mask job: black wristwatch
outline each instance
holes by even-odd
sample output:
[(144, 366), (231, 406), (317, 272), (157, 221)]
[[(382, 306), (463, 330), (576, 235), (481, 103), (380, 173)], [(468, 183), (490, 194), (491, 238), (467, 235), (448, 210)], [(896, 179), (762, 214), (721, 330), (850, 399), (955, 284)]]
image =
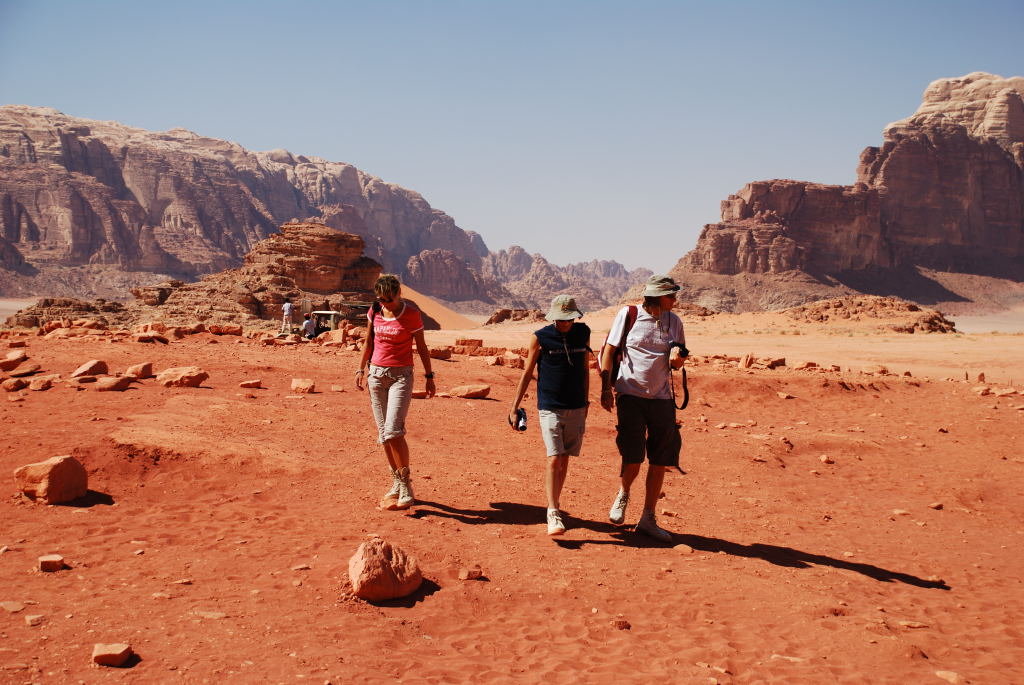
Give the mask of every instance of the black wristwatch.
[(431, 371), (432, 372), (426, 373), (424, 377), (427, 379), (433, 379), (435, 374)]

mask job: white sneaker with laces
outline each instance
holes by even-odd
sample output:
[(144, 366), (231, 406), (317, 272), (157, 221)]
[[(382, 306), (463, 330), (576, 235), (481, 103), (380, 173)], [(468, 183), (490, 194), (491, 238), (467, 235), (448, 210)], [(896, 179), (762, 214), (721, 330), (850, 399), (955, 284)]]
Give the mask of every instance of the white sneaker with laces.
[(397, 499), (399, 495), (400, 483), (398, 472), (396, 469), (392, 469), (393, 482), (390, 488), (382, 497), (383, 500), (393, 499)]
[(626, 510), (629, 500), (629, 492), (620, 488), (611, 508), (609, 514), (609, 518), (612, 523), (619, 524), (624, 523)]
[(561, 512), (557, 509), (547, 509), (547, 534), (551, 536), (561, 535), (565, 533), (566, 528), (561, 516)]
[(645, 511), (642, 515), (636, 527), (637, 530), (661, 542), (672, 542), (672, 534), (658, 526), (655, 516), (652, 512)]
[(400, 510), (409, 508), (415, 501), (411, 484), (411, 478), (408, 467), (403, 467), (396, 472), (399, 483), (399, 490), (398, 497), (395, 508)]

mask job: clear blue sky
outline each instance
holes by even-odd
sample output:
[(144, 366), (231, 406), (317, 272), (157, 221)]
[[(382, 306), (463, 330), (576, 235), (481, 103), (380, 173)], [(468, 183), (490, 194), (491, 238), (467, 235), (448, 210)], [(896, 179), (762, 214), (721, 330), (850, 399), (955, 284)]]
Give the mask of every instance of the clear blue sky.
[(845, 2), (691, 2), (575, 0), (433, 1), (151, 2), (0, 0), (0, 103), (54, 107), (70, 115), (158, 130), (181, 127), (257, 150), (278, 148), (353, 164), (367, 172), (421, 193), (433, 206), (450, 214), (461, 227), (479, 232), (492, 250), (518, 244), (559, 264), (601, 258), (664, 271), (693, 246), (703, 224), (718, 221), (720, 201), (749, 181), (780, 177), (831, 183), (852, 183), (860, 150), (880, 143), (883, 126), (913, 113), (930, 81), (980, 70), (1007, 76), (1024, 75), (1024, 3), (1020, 0)]

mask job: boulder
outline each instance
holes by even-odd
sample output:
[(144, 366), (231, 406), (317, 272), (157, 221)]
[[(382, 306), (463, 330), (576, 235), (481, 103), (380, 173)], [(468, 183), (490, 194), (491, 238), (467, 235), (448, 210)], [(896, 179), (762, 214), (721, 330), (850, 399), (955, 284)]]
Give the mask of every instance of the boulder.
[(7, 392), (15, 392), (29, 386), (29, 382), (21, 378), (10, 378), (0, 383), (0, 388)]
[(97, 379), (94, 388), (98, 391), (123, 391), (129, 388), (132, 382), (137, 380), (135, 376), (105, 376)]
[(9, 375), (12, 377), (20, 377), (29, 376), (34, 374), (41, 370), (41, 366), (36, 363), (21, 366), (16, 369), (9, 371)]
[(429, 347), (429, 356), (434, 359), (446, 360), (450, 359), (452, 355), (452, 351), (450, 347)]
[(215, 335), (224, 335), (241, 336), (243, 332), (242, 326), (237, 324), (212, 324), (207, 327), (209, 332)]
[(56, 381), (60, 379), (60, 375), (54, 374), (53, 375), (37, 376), (30, 381), (28, 387), (30, 391), (44, 391), (50, 389)]
[(61, 555), (55, 554), (41, 555), (37, 561), (39, 570), (43, 572), (55, 572), (63, 570), (65, 566), (65, 560)]
[(23, 350), (15, 350), (7, 354), (4, 359), (0, 360), (0, 371), (10, 371), (14, 369), (29, 357), (27, 355)]
[(166, 387), (199, 387), (203, 382), (209, 378), (209, 374), (199, 367), (193, 366), (187, 367), (174, 367), (166, 369), (159, 373), (156, 379), (158, 383)]
[(311, 379), (293, 378), (291, 384), (291, 391), (296, 393), (305, 394), (314, 393), (316, 388), (315, 381)]
[(81, 376), (93, 376), (104, 375), (108, 373), (108, 366), (105, 361), (97, 360), (90, 360), (80, 366), (70, 374), (70, 378), (77, 378)]
[(94, 645), (92, 656), (92, 660), (95, 664), (112, 667), (119, 667), (125, 665), (133, 655), (133, 649), (129, 644), (125, 643), (104, 644), (100, 643)]
[(253, 379), (251, 380), (242, 381), (239, 385), (239, 387), (244, 388), (262, 388), (261, 379)]
[(54, 504), (73, 500), (85, 495), (88, 490), (88, 477), (84, 466), (71, 455), (54, 456), (46, 461), (25, 465), (15, 470), (14, 475), (19, 490), (29, 498), (48, 504)]
[(489, 395), (490, 389), (490, 385), (480, 384), (472, 384), (468, 385), (458, 386), (449, 390), (449, 394), (454, 397), (470, 399), (480, 399), (485, 398)]
[(126, 371), (124, 375), (131, 375), (138, 379), (153, 378), (153, 364), (150, 362), (143, 362), (129, 367)]
[(349, 576), (355, 595), (368, 601), (383, 601), (407, 596), (418, 589), (422, 581), (422, 573), (415, 559), (399, 548), (378, 537), (375, 537), (361, 545), (349, 561)]

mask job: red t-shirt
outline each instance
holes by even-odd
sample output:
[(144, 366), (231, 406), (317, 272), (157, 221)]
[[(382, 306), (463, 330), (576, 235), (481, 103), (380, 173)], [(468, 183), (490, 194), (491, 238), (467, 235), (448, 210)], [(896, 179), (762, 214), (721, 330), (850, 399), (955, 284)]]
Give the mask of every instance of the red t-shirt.
[(413, 365), (413, 335), (424, 328), (421, 314), (416, 307), (407, 302), (403, 302), (402, 308), (397, 317), (393, 319), (386, 319), (381, 312), (369, 312), (372, 318), (374, 335), (374, 347), (371, 359), (371, 363), (377, 366), (390, 367), (409, 366)]

